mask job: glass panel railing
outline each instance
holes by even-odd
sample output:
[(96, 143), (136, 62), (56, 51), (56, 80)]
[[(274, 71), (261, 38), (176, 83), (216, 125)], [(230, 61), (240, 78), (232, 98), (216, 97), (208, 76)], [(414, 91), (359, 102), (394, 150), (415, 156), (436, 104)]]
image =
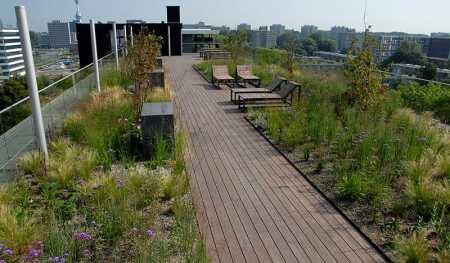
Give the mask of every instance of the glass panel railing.
[[(47, 138), (49, 141), (60, 132), (63, 126), (65, 117), (76, 108), (75, 107), (88, 98), (90, 93), (96, 89), (94, 69), (93, 64), (91, 64), (55, 82), (39, 91), (43, 119)], [(31, 150), (36, 149), (37, 145), (35, 140), (33, 120), (31, 113), (31, 107), (29, 98), (27, 97), (0, 111), (0, 183), (11, 180), (14, 176), (15, 172), (17, 158), (22, 154)], [(115, 68), (115, 58), (112, 53), (99, 60), (99, 67), (100, 77), (108, 71)]]

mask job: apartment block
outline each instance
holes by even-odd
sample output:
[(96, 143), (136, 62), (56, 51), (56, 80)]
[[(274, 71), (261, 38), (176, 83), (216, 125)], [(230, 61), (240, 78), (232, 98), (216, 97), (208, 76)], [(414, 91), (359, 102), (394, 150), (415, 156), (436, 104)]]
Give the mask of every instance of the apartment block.
[(12, 77), (21, 76), (25, 74), (24, 64), (21, 41), (20, 37), (19, 30), (15, 29), (0, 29), (0, 81), (6, 80)]

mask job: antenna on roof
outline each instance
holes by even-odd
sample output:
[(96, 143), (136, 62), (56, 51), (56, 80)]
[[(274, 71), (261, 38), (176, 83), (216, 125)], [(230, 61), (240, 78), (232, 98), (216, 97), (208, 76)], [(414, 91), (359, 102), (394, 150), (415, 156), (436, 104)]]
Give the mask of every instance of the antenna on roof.
[(77, 22), (81, 22), (82, 15), (81, 14), (79, 7), (79, 0), (74, 0), (74, 1), (76, 5), (76, 12), (75, 19)]

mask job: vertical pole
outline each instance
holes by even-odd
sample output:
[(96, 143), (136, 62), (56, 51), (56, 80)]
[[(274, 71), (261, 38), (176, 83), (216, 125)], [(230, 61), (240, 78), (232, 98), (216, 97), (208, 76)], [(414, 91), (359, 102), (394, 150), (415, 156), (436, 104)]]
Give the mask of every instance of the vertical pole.
[(134, 45), (134, 39), (133, 32), (133, 28), (134, 27), (130, 26), (130, 40), (132, 48)]
[(117, 34), (117, 29), (115, 21), (113, 24), (113, 33), (114, 49), (116, 63), (116, 67), (118, 71), (119, 69), (119, 60), (118, 51)]
[(29, 34), (29, 30), (27, 18), (26, 11), (24, 6), (16, 6), (15, 9), (17, 20), (22, 42), (22, 46), (26, 72), (28, 90), (32, 106), (32, 113), (34, 122), (35, 130), (35, 135), (37, 138), (38, 144), (40, 149), (44, 155), (45, 160), (48, 161), (48, 152), (43, 121), (36, 78), (34, 63), (30, 38)]
[(94, 68), (95, 72), (95, 76), (96, 84), (98, 92), (102, 91), (101, 90), (100, 76), (99, 72), (98, 59), (97, 51), (96, 38), (95, 24), (93, 20), (91, 19), (90, 21), (91, 45), (93, 61)]
[(125, 57), (128, 53), (128, 49), (127, 51), (128, 46), (127, 31), (127, 26), (125, 23), (124, 28), (124, 43), (125, 53)]
[(168, 52), (169, 54), (167, 55), (171, 56), (171, 29), (169, 24), (168, 27)]

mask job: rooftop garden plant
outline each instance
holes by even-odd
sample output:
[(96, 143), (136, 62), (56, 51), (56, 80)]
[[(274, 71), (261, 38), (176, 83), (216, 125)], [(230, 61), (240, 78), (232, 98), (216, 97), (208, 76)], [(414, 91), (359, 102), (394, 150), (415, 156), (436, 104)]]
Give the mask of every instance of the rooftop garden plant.
[[(440, 105), (433, 96), (426, 93), (445, 94), (439, 87), (431, 87), (428, 91), (415, 84), (409, 84), (393, 91), (381, 84), (382, 76), (377, 73), (370, 42), (365, 42), (362, 48), (353, 51), (355, 55), (348, 63), (344, 79), (339, 72), (327, 75), (305, 71), (298, 75), (291, 76), (280, 64), (276, 65), (279, 75), (289, 77), (302, 84), (302, 97), (289, 109), (250, 110), (248, 117), (260, 129), (356, 224), (395, 261), (414, 262), (445, 262), (449, 260), (450, 246), (450, 198), (450, 183), (448, 175), (450, 150), (450, 131), (434, 118), (442, 115), (434, 107), (441, 106), (445, 108), (446, 104)], [(269, 74), (269, 66), (261, 66), (262, 75)], [(406, 108), (412, 106), (416, 111)], [(426, 110), (434, 110), (434, 114)]]

